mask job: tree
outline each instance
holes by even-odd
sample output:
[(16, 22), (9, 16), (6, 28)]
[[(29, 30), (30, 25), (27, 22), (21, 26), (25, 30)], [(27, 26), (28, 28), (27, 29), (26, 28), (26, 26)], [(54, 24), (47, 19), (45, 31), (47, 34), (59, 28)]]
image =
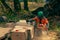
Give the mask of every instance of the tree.
[(6, 0), (1, 0), (1, 1), (4, 6), (8, 11), (12, 11), (12, 10), (7, 4), (5, 1)]
[(21, 5), (19, 1), (20, 0), (14, 0), (14, 8), (15, 12), (20, 12), (21, 10)]
[(24, 10), (25, 10), (29, 11), (28, 4), (28, 0), (24, 0)]
[(58, 0), (49, 0), (49, 3), (45, 4), (44, 8), (46, 9), (45, 12), (48, 11), (49, 15), (47, 16), (57, 16), (55, 15), (60, 16), (60, 1)]
[(34, 1), (37, 2), (37, 0)]
[(6, 9), (8, 13), (14, 13), (15, 15), (15, 12), (9, 7), (5, 1), (6, 0), (0, 0), (2, 4)]

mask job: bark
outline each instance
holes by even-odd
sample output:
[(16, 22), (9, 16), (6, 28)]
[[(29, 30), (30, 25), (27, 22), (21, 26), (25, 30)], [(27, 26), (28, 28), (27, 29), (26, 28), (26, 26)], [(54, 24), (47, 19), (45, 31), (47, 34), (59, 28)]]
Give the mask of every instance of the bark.
[(7, 10), (8, 11), (14, 13), (14, 11), (9, 7), (5, 1), (6, 0), (1, 0), (2, 3)]
[(14, 8), (15, 12), (20, 12), (21, 10), (21, 5), (19, 1), (20, 0), (14, 0)]
[(29, 11), (28, 4), (28, 0), (24, 0), (24, 10), (25, 10)]

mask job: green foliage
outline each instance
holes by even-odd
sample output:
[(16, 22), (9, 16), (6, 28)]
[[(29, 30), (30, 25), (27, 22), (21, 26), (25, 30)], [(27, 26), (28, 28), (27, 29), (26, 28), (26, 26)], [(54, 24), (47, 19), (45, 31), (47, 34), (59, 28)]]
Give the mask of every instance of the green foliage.
[(29, 14), (29, 12), (25, 10), (21, 10), (20, 14), (18, 15), (14, 15), (14, 14), (10, 12), (11, 13), (7, 13), (5, 14), (9, 22), (10, 20), (14, 21), (17, 21), (21, 19), (21, 20), (24, 19), (29, 18), (28, 15), (30, 16), (32, 14)]
[(1, 0), (0, 3), (1, 5)]
[(44, 0), (40, 0), (41, 3), (44, 3)]
[(29, 14), (29, 12), (25, 10), (20, 11), (22, 12), (21, 15), (21, 19), (26, 19)]
[(11, 13), (6, 13), (5, 16), (7, 17), (7, 21), (12, 21), (10, 20), (14, 21), (18, 21), (17, 15), (14, 15), (14, 14), (10, 12)]
[(60, 22), (58, 21), (57, 21), (56, 17), (54, 21), (54, 19), (50, 19), (49, 22), (49, 26), (50, 24), (49, 29), (52, 30), (60, 31)]

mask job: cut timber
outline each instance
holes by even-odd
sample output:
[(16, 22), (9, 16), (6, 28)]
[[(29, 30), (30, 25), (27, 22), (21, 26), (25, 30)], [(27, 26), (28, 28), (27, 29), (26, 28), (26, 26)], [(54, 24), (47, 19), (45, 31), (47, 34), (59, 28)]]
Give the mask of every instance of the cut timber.
[[(16, 37), (16, 39), (14, 39), (14, 40), (17, 40), (18, 39), (20, 40), (21, 39), (21, 40), (24, 40), (27, 39), (28, 34), (27, 33), (28, 30), (30, 30), (30, 34), (31, 34), (31, 40), (33, 38), (34, 35), (34, 29), (33, 26), (29, 26), (27, 25), (27, 26), (15, 26), (15, 28), (12, 30), (12, 35), (11, 38), (12, 38), (12, 40), (13, 40), (13, 38), (15, 38)], [(18, 38), (16, 36), (14, 36), (15, 34), (19, 34), (19, 37)], [(25, 34), (23, 36), (20, 36), (20, 34), (22, 35), (22, 34)], [(21, 39), (23, 37), (24, 39)], [(23, 33), (21, 34), (21, 33)], [(14, 34), (13, 33), (14, 33)], [(19, 37), (20, 37), (20, 38)], [(24, 37), (25, 37), (25, 38)]]
[(10, 28), (14, 28), (15, 24), (16, 23), (10, 22), (12, 23), (6, 23), (6, 27)]
[(21, 26), (27, 26), (26, 20), (18, 20), (20, 21), (16, 22), (17, 27), (18, 25)]
[(4, 28), (0, 27), (0, 39), (2, 39), (6, 36), (4, 35), (10, 32), (12, 28)]
[(15, 28), (12, 30), (11, 39), (14, 40), (26, 40), (27, 36), (26, 34), (26, 30), (22, 28)]

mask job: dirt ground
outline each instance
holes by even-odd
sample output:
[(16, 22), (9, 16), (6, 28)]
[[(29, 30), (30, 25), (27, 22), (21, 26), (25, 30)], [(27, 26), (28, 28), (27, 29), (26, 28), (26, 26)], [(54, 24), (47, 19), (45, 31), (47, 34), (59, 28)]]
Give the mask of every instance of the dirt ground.
[[(60, 39), (58, 39), (58, 37), (57, 37), (57, 33), (53, 31), (49, 31), (47, 35), (45, 31), (44, 34), (40, 35), (39, 36), (37, 35), (38, 33), (35, 34), (33, 40), (60, 40)], [(3, 33), (5, 31), (5, 33), (8, 31), (8, 28), (6, 28), (6, 30), (2, 30), (2, 32), (0, 32), (0, 37), (2, 33), (4, 35)], [(4, 28), (1, 28), (4, 29)], [(0, 30), (1, 30), (1, 29)], [(7, 30), (7, 31), (6, 30)]]
[[(60, 33), (57, 32), (52, 30), (50, 31), (49, 29), (48, 34), (45, 32), (42, 33), (44, 34), (40, 34), (39, 32), (39, 36), (37, 32), (35, 34), (33, 39), (31, 40), (60, 40), (60, 35), (59, 37)], [(8, 28), (5, 29), (8, 30)], [(0, 26), (2, 26), (1, 24)], [(3, 31), (3, 30), (2, 29), (2, 31)], [(5, 30), (5, 32), (6, 32), (6, 31)], [(0, 33), (1, 33), (1, 32), (0, 31)]]
[[(44, 34), (39, 36), (35, 35), (33, 39), (34, 40), (57, 40), (57, 35), (56, 37), (57, 33), (53, 31), (53, 33), (51, 30), (50, 33), (49, 31), (47, 35), (44, 31)], [(5, 33), (10, 29), (8, 28), (2, 28), (0, 29), (1, 33), (0, 31), (0, 37), (2, 33), (4, 35), (3, 33)], [(4, 30), (3, 31), (3, 29), (4, 29)], [(60, 40), (60, 39), (59, 38), (59, 40)]]
[(47, 35), (45, 31), (44, 34), (40, 35), (41, 36), (37, 36), (35, 35), (33, 39), (34, 40), (58, 40), (56, 34), (57, 36), (57, 33), (53, 31), (49, 31)]

